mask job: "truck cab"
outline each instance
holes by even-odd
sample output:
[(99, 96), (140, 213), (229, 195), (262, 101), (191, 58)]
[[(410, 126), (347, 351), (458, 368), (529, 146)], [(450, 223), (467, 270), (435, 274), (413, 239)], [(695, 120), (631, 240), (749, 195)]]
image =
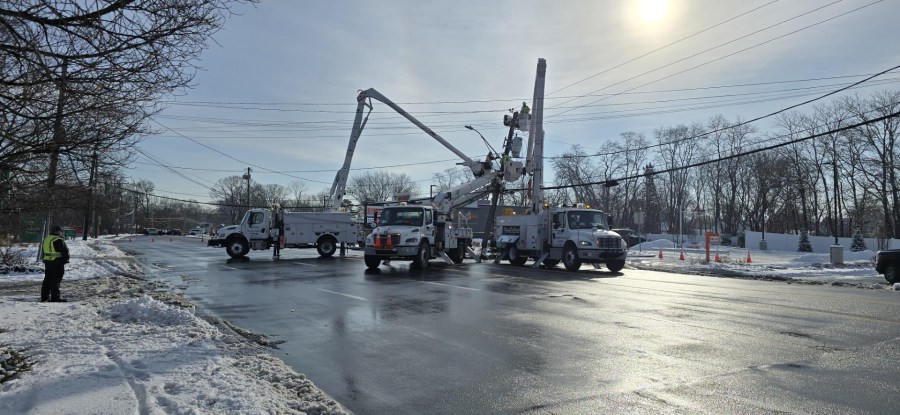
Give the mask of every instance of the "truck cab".
[(472, 229), (462, 226), (455, 226), (450, 222), (432, 206), (400, 204), (396, 206), (389, 206), (384, 208), (375, 228), (365, 239), (364, 257), (367, 268), (374, 269), (383, 263), (388, 263), (393, 259), (413, 260), (413, 264), (421, 268), (426, 268), (430, 259), (447, 256), (451, 263), (460, 264), (465, 257), (467, 247), (471, 244)]
[(582, 205), (571, 207), (560, 207), (548, 208), (539, 214), (531, 215), (497, 216), (497, 246), (504, 251), (498, 259), (507, 258), (512, 265), (522, 265), (530, 258), (535, 259), (535, 266), (543, 265), (549, 267), (556, 266), (560, 261), (570, 271), (578, 270), (583, 263), (604, 264), (612, 272), (619, 272), (624, 266), (627, 255), (627, 245), (621, 236), (609, 230), (606, 214), (601, 211), (588, 208)]

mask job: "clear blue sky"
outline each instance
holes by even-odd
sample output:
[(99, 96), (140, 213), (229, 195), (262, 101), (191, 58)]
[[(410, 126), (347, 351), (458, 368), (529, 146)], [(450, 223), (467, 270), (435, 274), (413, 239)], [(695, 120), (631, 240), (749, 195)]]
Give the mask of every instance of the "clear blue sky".
[[(158, 195), (209, 202), (207, 187), (222, 177), (243, 174), (250, 165), (254, 181), (266, 184), (303, 180), (309, 193), (329, 188), (344, 158), (355, 111), (357, 90), (374, 88), (395, 101), (469, 156), (483, 158), (487, 150), (478, 135), (462, 126), (472, 124), (498, 149), (507, 131), (500, 121), (505, 111), (531, 99), (537, 58), (547, 58), (546, 156), (558, 155), (577, 143), (592, 153), (624, 132), (642, 133), (650, 140), (656, 128), (704, 122), (718, 113), (731, 120), (754, 118), (806, 100), (900, 64), (900, 5), (897, 0), (802, 1), (669, 0), (664, 15), (658, 5), (642, 11), (640, 0), (552, 1), (289, 1), (263, 0), (260, 5), (240, 7), (202, 56), (194, 88), (177, 97), (152, 124), (161, 133), (148, 137), (138, 147), (156, 161), (140, 155), (132, 165), (131, 178), (154, 181)], [(376, 103), (352, 164), (356, 173), (383, 166), (409, 174), (427, 196), (432, 175), (454, 166), (456, 156), (384, 105)], [(900, 89), (896, 81), (854, 90), (865, 96), (882, 89)], [(772, 129), (769, 119), (756, 123), (760, 131)], [(180, 175), (156, 164), (171, 165)], [(878, 79), (896, 79), (897, 72)], [(811, 105), (798, 111), (812, 112)]]

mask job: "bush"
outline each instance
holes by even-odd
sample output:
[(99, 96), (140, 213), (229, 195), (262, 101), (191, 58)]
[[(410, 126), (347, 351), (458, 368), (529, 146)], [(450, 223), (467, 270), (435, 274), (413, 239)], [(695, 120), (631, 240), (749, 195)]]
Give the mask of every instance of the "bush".
[(28, 258), (25, 257), (25, 249), (20, 247), (16, 247), (7, 240), (0, 240), (0, 265), (6, 265), (10, 266), (23, 265), (28, 262)]
[(857, 230), (855, 230), (850, 248), (851, 252), (859, 252), (867, 250), (866, 243), (861, 232), (858, 228)]
[(804, 230), (801, 234), (798, 244), (798, 252), (812, 252), (813, 250), (808, 235), (808, 231)]

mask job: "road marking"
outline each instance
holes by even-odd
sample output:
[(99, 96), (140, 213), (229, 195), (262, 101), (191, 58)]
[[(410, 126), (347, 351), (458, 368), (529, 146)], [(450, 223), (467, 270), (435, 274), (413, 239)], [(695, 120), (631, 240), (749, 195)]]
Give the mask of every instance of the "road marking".
[(231, 267), (223, 265), (223, 267), (233, 270), (240, 270), (237, 268)]
[(422, 281), (429, 284), (439, 285), (443, 286), (456, 288), (469, 290), (476, 291), (480, 291), (480, 289), (473, 288), (461, 286), (446, 284), (434, 282), (426, 281)]
[(337, 295), (343, 296), (363, 301), (367, 301), (367, 299), (365, 298), (351, 295), (333, 291), (325, 289), (319, 288), (319, 290)]
[(294, 262), (292, 263), (297, 265), (314, 266), (318, 266), (318, 264), (311, 264), (299, 262)]

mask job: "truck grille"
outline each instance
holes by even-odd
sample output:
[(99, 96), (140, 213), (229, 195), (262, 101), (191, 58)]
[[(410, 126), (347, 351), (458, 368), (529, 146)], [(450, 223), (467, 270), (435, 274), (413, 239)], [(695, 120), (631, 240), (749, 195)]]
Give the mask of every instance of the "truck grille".
[(613, 249), (620, 249), (621, 247), (617, 238), (597, 238), (596, 244), (598, 248)]
[(379, 235), (375, 235), (374, 240), (374, 245), (376, 249), (393, 249), (394, 245), (399, 245), (400, 241), (400, 235), (398, 232), (397, 234)]

